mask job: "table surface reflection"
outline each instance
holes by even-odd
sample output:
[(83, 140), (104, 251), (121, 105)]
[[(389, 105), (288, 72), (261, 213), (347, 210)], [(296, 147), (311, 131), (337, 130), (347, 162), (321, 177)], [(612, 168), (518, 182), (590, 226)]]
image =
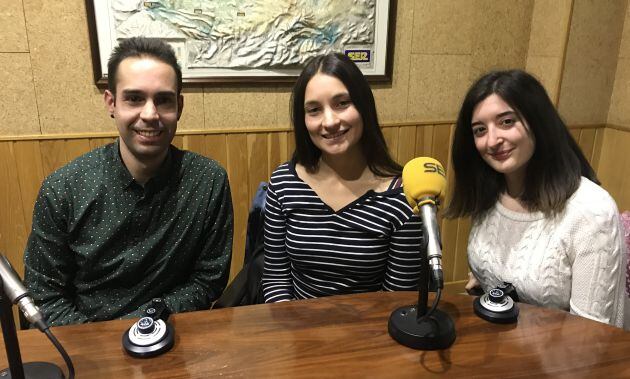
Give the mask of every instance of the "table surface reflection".
[[(387, 333), (388, 317), (394, 309), (417, 301), (417, 292), (377, 293), (337, 296), (318, 299), (177, 314), (170, 317), (176, 333), (175, 347), (169, 352), (156, 358), (136, 359), (126, 355), (121, 348), (121, 336), (134, 320), (120, 320), (52, 328), (53, 332), (72, 357), (78, 378), (206, 378), (210, 377), (329, 378), (357, 377), (362, 378), (410, 378), (439, 376), (458, 377), (615, 377), (630, 377), (630, 333), (560, 311), (520, 304), (519, 322), (514, 325), (491, 324), (477, 317), (472, 310), (472, 296), (444, 294), (439, 308), (448, 312), (455, 321), (457, 338), (452, 347), (443, 351), (418, 351), (399, 345)], [(44, 335), (35, 329), (18, 332), (24, 361), (46, 361), (55, 363), (66, 370), (63, 360)], [(0, 353), (0, 367), (7, 367), (6, 355)]]

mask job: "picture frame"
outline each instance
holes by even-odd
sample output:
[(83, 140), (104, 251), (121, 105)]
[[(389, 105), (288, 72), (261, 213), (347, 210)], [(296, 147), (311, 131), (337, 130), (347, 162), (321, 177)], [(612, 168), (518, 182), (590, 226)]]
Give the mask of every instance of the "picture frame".
[[(85, 0), (95, 85), (100, 88), (107, 88), (107, 61), (118, 40), (138, 35), (159, 38), (169, 43), (174, 48), (182, 69), (184, 87), (220, 84), (248, 84), (293, 83), (307, 60), (312, 56), (331, 51), (341, 51), (354, 60), (370, 82), (391, 82), (397, 0), (364, 0), (354, 3), (357, 7), (339, 12), (308, 8), (300, 9), (308, 0), (286, 1), (292, 8), (276, 14), (283, 1), (270, 2), (262, 0), (242, 1), (239, 6), (244, 9), (220, 9), (217, 4), (235, 4), (231, 2), (196, 1), (196, 9), (180, 9), (168, 8), (173, 2), (166, 0), (143, 1), (139, 0)], [(323, 0), (331, 2), (333, 8), (345, 3), (338, 0)]]

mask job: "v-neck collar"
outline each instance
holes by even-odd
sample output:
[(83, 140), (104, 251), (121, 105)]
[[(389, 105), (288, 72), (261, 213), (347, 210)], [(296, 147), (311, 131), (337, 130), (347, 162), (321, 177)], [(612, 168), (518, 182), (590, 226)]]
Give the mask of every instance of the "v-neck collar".
[(295, 165), (297, 164), (292, 160), (288, 162), (288, 168), (291, 174), (293, 175), (311, 191), (315, 194), (318, 200), (333, 214), (340, 214), (367, 198), (378, 195), (384, 195), (392, 193), (398, 193), (402, 191), (402, 187), (396, 187), (399, 177), (394, 177), (390, 183), (387, 190), (381, 192), (377, 192), (372, 189), (368, 190), (362, 195), (335, 211), (330, 205), (326, 203), (318, 193), (306, 182), (298, 175)]

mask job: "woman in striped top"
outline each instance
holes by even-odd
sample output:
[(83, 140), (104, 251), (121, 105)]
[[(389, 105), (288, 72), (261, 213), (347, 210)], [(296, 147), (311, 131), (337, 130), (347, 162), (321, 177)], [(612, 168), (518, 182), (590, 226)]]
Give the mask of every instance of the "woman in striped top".
[(280, 165), (271, 176), (266, 203), (265, 238), (265, 264), (263, 276), (263, 291), (266, 303), (341, 294), (385, 290), (416, 290), (422, 253), (422, 224), (407, 203), (400, 184), (401, 166), (391, 158), (378, 123), (374, 99), (368, 83), (357, 66), (344, 55), (331, 53), (311, 60), (298, 78), (293, 90), (291, 114), (294, 127), (296, 148), (292, 161)]

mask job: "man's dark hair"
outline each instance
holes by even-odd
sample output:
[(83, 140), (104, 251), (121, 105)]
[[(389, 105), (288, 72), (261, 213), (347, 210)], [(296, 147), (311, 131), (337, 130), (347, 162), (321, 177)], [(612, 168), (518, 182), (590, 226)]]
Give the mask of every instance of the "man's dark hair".
[(532, 75), (520, 70), (494, 71), (483, 76), (472, 85), (464, 99), (456, 124), (451, 156), (455, 175), (455, 185), (451, 200), (445, 215), (449, 217), (472, 216), (476, 218), (492, 208), (506, 188), (504, 176), (493, 169), (484, 161), (475, 146), (471, 123), (475, 107), (490, 95), (496, 94), (512, 108), (523, 122), (527, 124), (535, 145), (533, 154), (526, 167), (524, 192), (520, 199), (529, 210), (542, 212), (549, 216), (562, 211), (567, 201), (580, 185), (581, 175), (599, 184), (594, 171), (588, 162), (562, 120), (542, 85)]
[(293, 157), (294, 162), (301, 164), (310, 171), (314, 171), (318, 165), (321, 152), (312, 141), (306, 127), (304, 103), (307, 84), (316, 74), (320, 73), (334, 77), (340, 80), (347, 89), (354, 105), (361, 116), (363, 124), (363, 131), (359, 143), (367, 161), (368, 166), (373, 173), (380, 176), (401, 175), (402, 167), (391, 158), (378, 121), (374, 98), (370, 86), (359, 68), (345, 55), (338, 53), (330, 53), (315, 57), (308, 62), (298, 78), (294, 86), (291, 99), (291, 117), (295, 133), (295, 144), (296, 148)]
[(117, 71), (120, 64), (124, 59), (132, 57), (136, 58), (147, 57), (155, 59), (169, 65), (174, 69), (177, 79), (177, 94), (180, 94), (182, 87), (182, 72), (178, 62), (174, 51), (170, 45), (157, 38), (134, 37), (122, 40), (113, 50), (108, 62), (108, 86), (113, 95), (116, 96), (116, 81)]

